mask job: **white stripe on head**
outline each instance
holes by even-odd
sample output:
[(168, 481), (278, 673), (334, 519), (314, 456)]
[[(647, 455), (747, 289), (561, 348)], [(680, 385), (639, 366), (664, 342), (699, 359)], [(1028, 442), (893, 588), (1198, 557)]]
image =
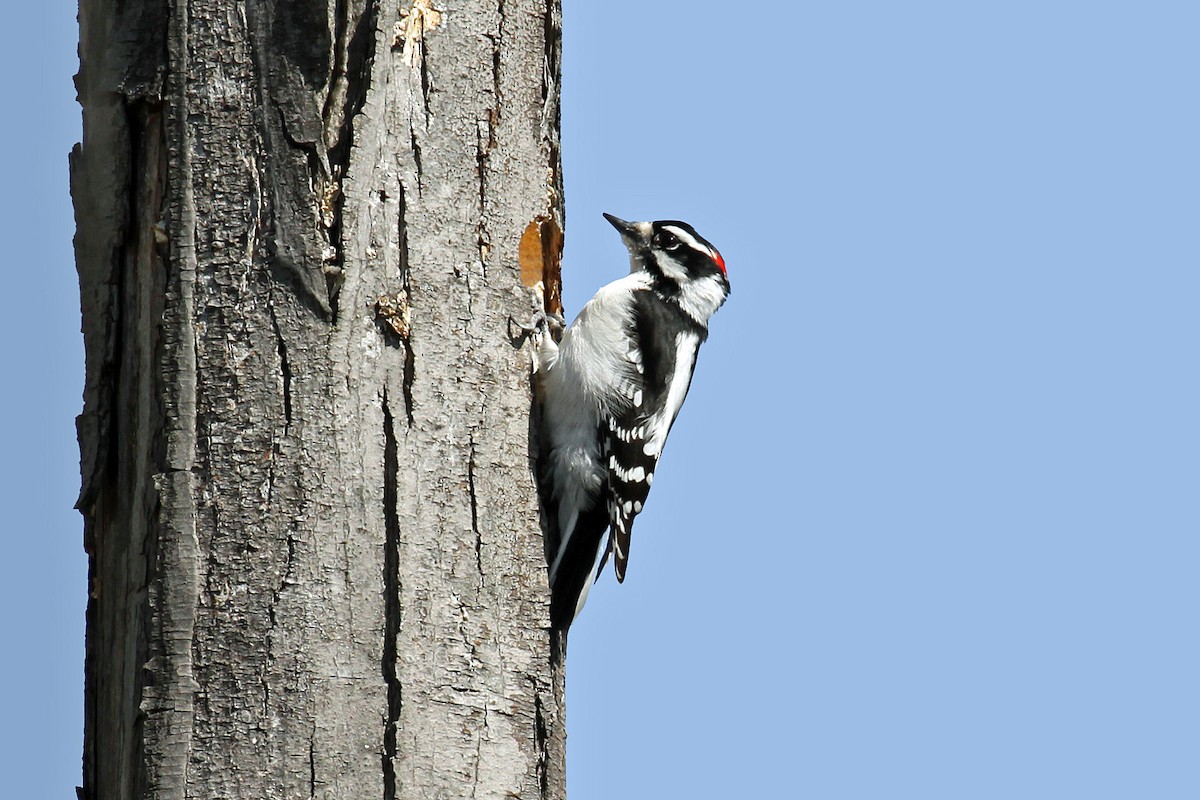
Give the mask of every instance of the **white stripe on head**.
[(673, 225), (664, 225), (663, 230), (670, 232), (683, 243), (695, 251), (707, 254), (711, 258), (715, 258), (715, 254), (712, 248), (702, 243), (692, 234), (683, 229)]

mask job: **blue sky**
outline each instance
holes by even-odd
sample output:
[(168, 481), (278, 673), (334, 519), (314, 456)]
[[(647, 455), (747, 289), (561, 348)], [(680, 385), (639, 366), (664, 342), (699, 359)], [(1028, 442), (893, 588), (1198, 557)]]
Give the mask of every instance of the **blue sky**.
[[(569, 677), (569, 789), (572, 800), (607, 797), (1022, 798), (1200, 797), (1200, 645), (1196, 639), (1200, 550), (1200, 335), (1200, 114), (1196, 102), (1200, 7), (1182, 2), (837, 3), (642, 3), (637, 10), (566, 0), (564, 150), (568, 210), (566, 296), (569, 315), (627, 267), (620, 242), (599, 214), (686, 219), (724, 252), (734, 292), (718, 316), (636, 532), (626, 584), (603, 578), (572, 632)], [(0, 563), (0, 618), (10, 654), (0, 665), (0, 767), (15, 798), (68, 797), (78, 779), (84, 575), (72, 420), (80, 405), (81, 354), (65, 155), (79, 135), (70, 77), (75, 68), (73, 3), (15, 6), (0, 51), (15, 113), (0, 131), (9, 159), (3, 211), (10, 297), (0, 344), (12, 384), (0, 398), (7, 559)]]

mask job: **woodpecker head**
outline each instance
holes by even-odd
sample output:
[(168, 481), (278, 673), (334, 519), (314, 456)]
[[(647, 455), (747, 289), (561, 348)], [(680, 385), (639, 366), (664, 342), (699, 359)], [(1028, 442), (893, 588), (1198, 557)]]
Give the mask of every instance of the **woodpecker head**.
[(630, 254), (632, 272), (644, 270), (652, 274), (659, 293), (666, 299), (674, 300), (691, 316), (702, 324), (721, 306), (730, 290), (724, 259), (716, 248), (685, 222), (670, 220), (647, 222), (628, 222), (607, 213), (603, 216), (619, 231)]

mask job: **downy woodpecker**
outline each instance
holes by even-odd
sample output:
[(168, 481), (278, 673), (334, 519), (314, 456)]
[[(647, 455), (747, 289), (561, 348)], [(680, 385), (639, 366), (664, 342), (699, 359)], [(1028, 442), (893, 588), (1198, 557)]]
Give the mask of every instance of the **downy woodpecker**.
[(612, 554), (617, 581), (625, 579), (633, 520), (644, 506), (664, 444), (689, 389), (699, 347), (708, 338), (708, 321), (731, 291), (721, 254), (689, 225), (679, 221), (628, 222), (607, 214), (603, 215), (618, 230), (630, 254), (630, 273), (599, 290), (557, 342), (543, 329), (536, 344), (543, 413), (543, 490), (555, 535), (550, 540), (551, 621), (554, 628), (566, 631), (583, 606), (591, 586)]

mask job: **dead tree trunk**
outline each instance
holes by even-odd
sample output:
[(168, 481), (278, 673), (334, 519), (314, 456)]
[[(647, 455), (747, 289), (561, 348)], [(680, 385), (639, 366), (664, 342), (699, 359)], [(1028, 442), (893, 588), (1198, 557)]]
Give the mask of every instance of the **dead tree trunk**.
[[(546, 571), (531, 457), (529, 355), (506, 335), (506, 319), (529, 317), (533, 293), (523, 284), (518, 252), (543, 249), (550, 264), (562, 215), (558, 144), (559, 0), (178, 0), (82, 0), (80, 89), (85, 141), (71, 156), (88, 379), (80, 428), (86, 547), (90, 556), (83, 796), (96, 800), (135, 798), (306, 798), (563, 797), (562, 677), (548, 630)], [(545, 279), (527, 256), (525, 283)]]

